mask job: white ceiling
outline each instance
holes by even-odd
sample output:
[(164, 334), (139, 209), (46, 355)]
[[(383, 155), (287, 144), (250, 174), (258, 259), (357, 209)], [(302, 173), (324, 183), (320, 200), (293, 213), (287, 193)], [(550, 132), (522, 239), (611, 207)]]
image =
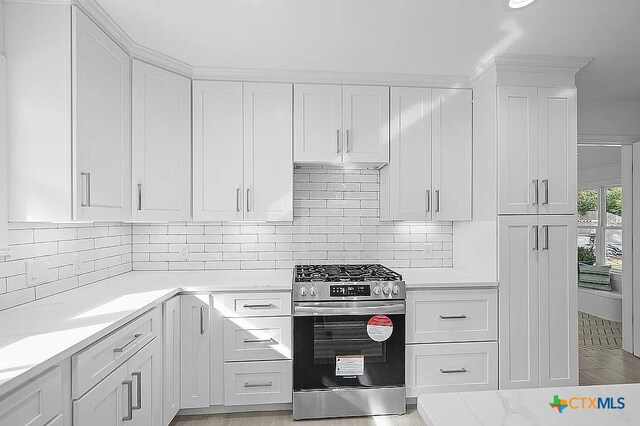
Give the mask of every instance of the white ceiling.
[(195, 66), (329, 71), (424, 74), (468, 74), (492, 55), (502, 53), (589, 56), (595, 58), (578, 76), (579, 95), (583, 98), (619, 99), (640, 99), (640, 0), (539, 0), (528, 8), (518, 11), (506, 11), (501, 0), (152, 0), (96, 0), (136, 42)]

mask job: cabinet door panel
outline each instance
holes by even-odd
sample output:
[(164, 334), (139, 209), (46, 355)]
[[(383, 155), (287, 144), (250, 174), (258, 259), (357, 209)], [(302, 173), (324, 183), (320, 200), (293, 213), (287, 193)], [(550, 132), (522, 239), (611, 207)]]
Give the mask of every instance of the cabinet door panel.
[(577, 182), (577, 104), (575, 88), (555, 88), (553, 89), (538, 89), (538, 160), (540, 183), (540, 214), (576, 214)]
[(521, 87), (499, 87), (498, 92), (498, 214), (537, 214), (536, 194), (537, 188), (535, 182), (538, 178), (537, 129), (537, 89)]
[(127, 54), (83, 13), (74, 7), (73, 12), (74, 27), (73, 40), (73, 107), (74, 141), (77, 156), (76, 169), (77, 218), (81, 220), (125, 220), (130, 218), (130, 151), (130, 60)]
[(191, 143), (191, 119), (190, 98), (191, 84), (189, 79), (139, 61), (134, 61), (133, 65), (132, 156), (132, 219), (137, 220), (190, 220)]
[(292, 85), (286, 84), (244, 83), (244, 127), (245, 153), (244, 157), (245, 207), (245, 219), (251, 221), (293, 221), (293, 180), (292, 135)]
[(209, 334), (209, 319), (210, 295), (189, 295), (181, 296), (181, 397), (182, 401), (181, 408), (200, 408), (209, 406), (210, 392), (210, 357)]
[(343, 157), (344, 162), (364, 162), (385, 163), (389, 162), (389, 88), (376, 86), (343, 86), (343, 124), (345, 131), (345, 143)]
[(123, 364), (101, 382), (79, 399), (73, 402), (73, 424), (81, 425), (104, 426), (117, 426), (129, 424), (122, 419), (131, 415), (130, 409), (127, 403), (129, 395), (126, 393), (132, 391), (132, 381), (130, 386), (127, 386), (128, 377), (126, 364)]
[(472, 144), (471, 91), (462, 89), (433, 89), (433, 187), (434, 207), (433, 220), (471, 220), (472, 150)]
[(381, 203), (388, 202), (389, 217), (383, 219), (392, 220), (413, 220), (418, 221), (431, 219), (431, 182), (432, 144), (431, 89), (423, 88), (395, 88), (391, 88), (391, 155), (389, 165), (381, 169)]
[(539, 345), (538, 329), (539, 321), (539, 287), (538, 274), (540, 245), (537, 235), (537, 216), (503, 216), (498, 219), (499, 269), (499, 354), (500, 360), (499, 364), (500, 388), (505, 389), (538, 387)]
[(181, 401), (180, 396), (181, 381), (180, 362), (181, 340), (180, 335), (181, 331), (180, 324), (180, 296), (177, 296), (164, 303), (164, 329), (163, 342), (164, 346), (163, 369), (163, 376), (164, 398), (163, 408), (164, 416), (163, 418), (165, 426), (169, 424), (180, 408)]
[(540, 216), (540, 226), (540, 387), (578, 386), (577, 323), (577, 252), (575, 248), (577, 237), (577, 226), (575, 216)]
[(294, 88), (294, 162), (327, 162), (338, 163), (342, 161), (342, 141), (341, 86), (332, 85), (296, 84)]
[(133, 418), (130, 424), (134, 426), (152, 426), (162, 424), (162, 347), (159, 338), (156, 338), (132, 357), (127, 363), (129, 379), (133, 380)]
[(243, 220), (243, 132), (242, 83), (230, 82), (194, 81), (193, 87), (193, 220), (230, 221)]

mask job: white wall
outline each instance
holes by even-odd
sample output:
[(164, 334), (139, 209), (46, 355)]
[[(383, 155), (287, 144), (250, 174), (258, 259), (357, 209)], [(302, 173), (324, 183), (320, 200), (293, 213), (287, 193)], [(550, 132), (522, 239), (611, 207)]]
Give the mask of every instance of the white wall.
[(578, 105), (578, 134), (585, 135), (610, 135), (633, 136), (640, 136), (640, 100), (595, 100), (587, 99), (582, 101), (579, 96)]
[(6, 248), (7, 244), (7, 196), (7, 181), (8, 177), (7, 172), (7, 124), (6, 120), (7, 84), (6, 61), (4, 57), (4, 3), (0, 0), (0, 251)]

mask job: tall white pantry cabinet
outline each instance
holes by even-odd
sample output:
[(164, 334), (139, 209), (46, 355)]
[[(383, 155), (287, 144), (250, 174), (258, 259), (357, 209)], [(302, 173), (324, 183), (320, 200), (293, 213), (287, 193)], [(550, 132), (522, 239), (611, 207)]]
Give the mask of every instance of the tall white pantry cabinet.
[[(531, 71), (531, 64), (518, 64), (516, 59), (507, 58), (502, 61), (498, 59), (492, 68), (474, 82), (474, 149), (484, 152), (474, 158), (474, 183), (485, 188), (496, 185), (482, 197), (474, 187), (474, 216), (481, 220), (474, 230), (473, 226), (466, 230), (472, 234), (491, 223), (495, 226), (499, 296), (499, 388), (510, 389), (578, 385), (577, 326), (577, 225), (576, 221), (577, 163), (577, 110), (575, 76), (582, 64), (544, 63), (532, 69), (542, 70), (539, 75)], [(544, 73), (547, 66), (553, 70), (555, 74)], [(494, 159), (484, 154), (492, 152), (496, 155)]]

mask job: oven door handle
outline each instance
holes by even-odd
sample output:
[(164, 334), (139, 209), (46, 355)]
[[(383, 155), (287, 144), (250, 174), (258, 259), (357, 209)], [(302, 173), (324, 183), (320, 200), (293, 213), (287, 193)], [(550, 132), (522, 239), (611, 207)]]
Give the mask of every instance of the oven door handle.
[(406, 311), (406, 307), (404, 303), (397, 303), (381, 304), (358, 306), (361, 303), (356, 303), (337, 307), (332, 306), (308, 305), (294, 305), (294, 316), (311, 316), (334, 315), (351, 315), (390, 314), (404, 314)]

